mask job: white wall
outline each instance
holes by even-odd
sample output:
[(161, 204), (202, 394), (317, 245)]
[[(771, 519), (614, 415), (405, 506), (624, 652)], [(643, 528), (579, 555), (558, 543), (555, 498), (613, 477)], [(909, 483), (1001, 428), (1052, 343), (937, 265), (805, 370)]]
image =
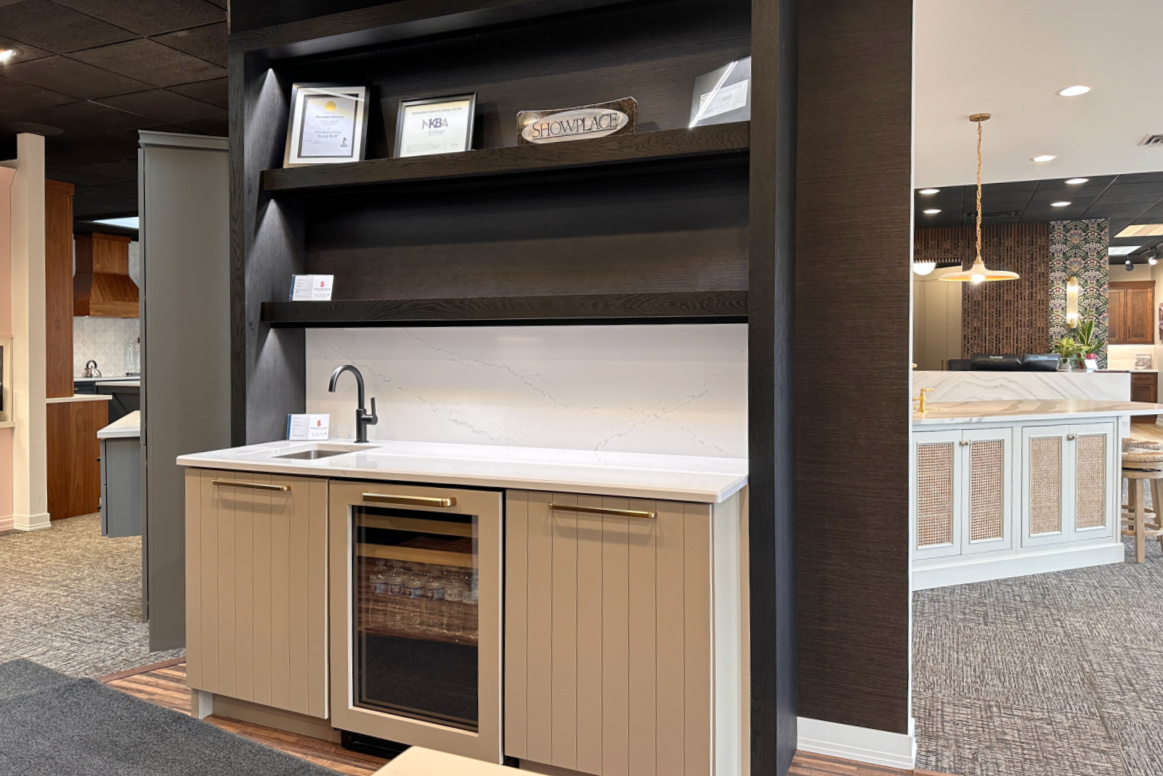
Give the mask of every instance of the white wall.
[(913, 275), (913, 358), (920, 370), (939, 371), (945, 369), (946, 360), (961, 358), (962, 320), (962, 284), (938, 281), (942, 275), (958, 271), (959, 267), (937, 269), (928, 276)]
[(329, 377), (337, 366), (352, 362), (363, 372), (369, 397), (376, 397), (380, 422), (369, 430), (368, 438), (747, 458), (747, 334), (745, 325), (677, 325), (669, 326), (585, 326), (341, 329), (307, 330), (307, 412), (330, 413), (332, 438), (354, 437), (355, 383), (350, 375), (342, 375), (336, 395), (327, 392)]

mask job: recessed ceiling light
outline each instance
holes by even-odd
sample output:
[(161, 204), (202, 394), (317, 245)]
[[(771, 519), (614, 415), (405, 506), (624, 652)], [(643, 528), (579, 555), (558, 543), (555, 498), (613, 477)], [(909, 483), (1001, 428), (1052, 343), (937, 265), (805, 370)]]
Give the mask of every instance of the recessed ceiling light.
[(1078, 185), (1082, 184), (1087, 183), (1089, 179), (1084, 177), (1077, 177), (1075, 178), (1068, 179), (1064, 182), (1068, 185)]
[(1052, 161), (1057, 158), (1055, 155), (1047, 154), (1038, 155), (1031, 157), (1031, 161), (1039, 163), (1043, 163)]
[(16, 53), (15, 49), (6, 48), (4, 49), (0, 49), (0, 63), (6, 63), (14, 57)]
[(1069, 201), (1059, 201), (1051, 203), (1051, 206), (1058, 208), (1070, 206), (1072, 203)]
[(1107, 253), (1111, 256), (1123, 256), (1131, 254), (1138, 250), (1143, 246), (1137, 245), (1132, 246), (1110, 246)]
[(1066, 97), (1079, 96), (1088, 93), (1091, 89), (1090, 87), (1083, 85), (1074, 85), (1062, 89), (1057, 92), (1058, 95)]
[(932, 261), (926, 262), (913, 262), (913, 270), (916, 275), (921, 276), (926, 276), (932, 273), (936, 268), (936, 263)]
[(1124, 229), (1114, 237), (1118, 238), (1151, 237), (1163, 236), (1163, 224), (1132, 224)]
[(940, 189), (934, 188), (926, 188), (919, 191), (920, 195), (933, 195), (939, 193)]
[(923, 213), (927, 215), (933, 215), (938, 214), (942, 211), (937, 208), (930, 208), (923, 210)]

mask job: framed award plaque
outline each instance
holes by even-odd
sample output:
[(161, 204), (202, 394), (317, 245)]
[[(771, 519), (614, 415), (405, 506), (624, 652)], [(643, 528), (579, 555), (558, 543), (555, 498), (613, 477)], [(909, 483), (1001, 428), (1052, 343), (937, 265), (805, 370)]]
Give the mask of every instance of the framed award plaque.
[(329, 84), (294, 84), (292, 88), (290, 118), (284, 163), (284, 167), (352, 162), (364, 159), (367, 122), (367, 87)]
[(395, 140), (394, 157), (406, 157), (460, 152), (471, 150), (476, 98), (476, 93), (451, 96), (401, 100), (398, 113)]

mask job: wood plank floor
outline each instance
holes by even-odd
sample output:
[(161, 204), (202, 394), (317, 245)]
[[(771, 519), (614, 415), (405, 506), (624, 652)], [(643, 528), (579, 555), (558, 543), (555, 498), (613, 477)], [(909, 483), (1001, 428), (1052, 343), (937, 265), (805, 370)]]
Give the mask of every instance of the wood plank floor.
[[(386, 760), (348, 751), (335, 744), (231, 719), (209, 716), (206, 721), (222, 729), (306, 760), (339, 773), (355, 776), (369, 776), (386, 764)], [(185, 665), (182, 660), (164, 663), (101, 678), (107, 685), (139, 698), (185, 714), (190, 713), (190, 698), (185, 679)], [(907, 771), (864, 764), (815, 754), (798, 753), (788, 776), (949, 776), (926, 771)]]

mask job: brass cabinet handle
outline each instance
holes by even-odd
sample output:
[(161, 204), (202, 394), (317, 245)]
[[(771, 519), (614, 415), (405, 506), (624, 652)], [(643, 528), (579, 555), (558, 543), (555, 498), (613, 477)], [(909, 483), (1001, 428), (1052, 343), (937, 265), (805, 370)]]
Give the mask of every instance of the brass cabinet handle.
[(570, 511), (606, 515), (650, 519), (655, 519), (656, 513), (652, 511), (643, 511), (623, 509), (581, 506), (563, 505), (551, 504), (549, 506), (550, 511)]
[(964, 447), (970, 446), (970, 442), (967, 440), (959, 440), (959, 446)]
[(423, 506), (447, 508), (455, 506), (457, 502), (455, 497), (431, 497), (385, 494), (369, 493), (364, 492), (361, 497), (365, 501), (379, 503), (386, 503), (415, 506)]
[(211, 480), (211, 484), (217, 487), (230, 487), (259, 490), (285, 492), (290, 490), (290, 486), (240, 481), (218, 480)]
[(1075, 441), (1076, 439), (1076, 434), (1068, 434), (1066, 437), (1067, 441)]

